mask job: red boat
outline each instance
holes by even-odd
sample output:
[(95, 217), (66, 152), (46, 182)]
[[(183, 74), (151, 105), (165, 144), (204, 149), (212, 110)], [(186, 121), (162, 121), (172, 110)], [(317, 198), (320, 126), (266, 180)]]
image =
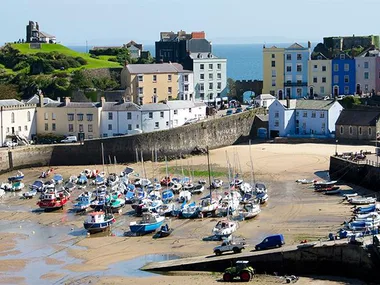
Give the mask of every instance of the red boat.
[(62, 209), (65, 204), (68, 203), (70, 197), (70, 193), (66, 191), (55, 192), (52, 191), (41, 195), (40, 200), (37, 204), (40, 208), (47, 210), (51, 210)]

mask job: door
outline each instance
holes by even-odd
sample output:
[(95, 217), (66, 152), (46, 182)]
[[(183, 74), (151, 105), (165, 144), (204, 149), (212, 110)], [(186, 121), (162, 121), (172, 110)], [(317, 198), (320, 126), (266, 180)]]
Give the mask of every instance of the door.
[(279, 100), (283, 100), (283, 91), (281, 90), (279, 90), (278, 94), (278, 98)]
[(361, 93), (361, 86), (362, 85), (358, 84), (356, 86), (356, 94), (360, 95)]
[(334, 86), (334, 97), (337, 97), (339, 94), (339, 87), (338, 86)]
[(309, 98), (312, 99), (314, 98), (314, 91), (313, 87), (310, 87), (310, 93)]
[(12, 128), (11, 131), (12, 129), (12, 134), (15, 134), (15, 130), (13, 126)]

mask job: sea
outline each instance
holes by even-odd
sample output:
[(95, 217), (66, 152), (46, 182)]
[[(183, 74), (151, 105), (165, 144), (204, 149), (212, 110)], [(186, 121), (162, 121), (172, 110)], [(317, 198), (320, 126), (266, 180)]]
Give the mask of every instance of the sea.
[[(263, 62), (262, 56), (262, 52), (263, 44), (213, 44), (213, 54), (218, 57), (227, 59), (227, 77), (236, 80), (263, 80), (262, 62)], [(79, 52), (86, 52), (87, 49), (92, 47), (80, 46), (70, 46), (68, 47)], [(153, 57), (155, 54), (155, 49), (154, 45), (144, 45), (144, 50), (150, 51)], [(288, 46), (291, 44), (278, 44), (278, 46)]]

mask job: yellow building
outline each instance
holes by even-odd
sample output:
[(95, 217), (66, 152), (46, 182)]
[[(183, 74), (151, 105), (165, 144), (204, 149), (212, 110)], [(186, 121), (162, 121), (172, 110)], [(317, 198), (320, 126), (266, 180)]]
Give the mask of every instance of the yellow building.
[(149, 103), (157, 103), (164, 100), (169, 100), (177, 98), (179, 90), (179, 72), (173, 64), (169, 63), (164, 63), (160, 64), (129, 64), (125, 66), (121, 73), (121, 86), (126, 89), (127, 97), (127, 101), (131, 101), (137, 104), (141, 105)]
[(332, 61), (328, 59), (321, 53), (313, 57), (313, 59), (309, 61), (308, 68), (309, 66), (308, 75), (308, 92), (310, 97), (319, 96), (319, 97), (330, 96), (332, 93)]
[(270, 94), (274, 96), (279, 99), (284, 99), (284, 90), (283, 92), (284, 84), (284, 54), (285, 48), (277, 48), (275, 45), (267, 49), (264, 45), (263, 52), (263, 87), (262, 94)]
[(65, 136), (74, 135), (78, 137), (78, 133), (84, 133), (84, 139), (100, 138), (99, 132), (100, 128), (101, 110), (101, 103), (83, 102), (70, 102), (70, 98), (65, 98), (65, 102), (43, 104), (43, 96), (40, 94), (40, 102), (37, 108), (37, 135), (47, 135), (49, 134), (57, 136)]

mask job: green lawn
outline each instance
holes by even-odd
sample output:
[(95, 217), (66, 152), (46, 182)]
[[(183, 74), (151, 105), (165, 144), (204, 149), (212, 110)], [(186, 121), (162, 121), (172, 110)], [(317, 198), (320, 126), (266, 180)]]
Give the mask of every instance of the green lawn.
[[(99, 59), (91, 58), (89, 54), (77, 52), (59, 44), (41, 44), (41, 49), (30, 49), (29, 44), (12, 44), (12, 47), (16, 48), (23, 54), (33, 54), (41, 52), (51, 52), (55, 51), (64, 54), (68, 56), (77, 57), (81, 57), (87, 61), (87, 65), (82, 66), (81, 68), (94, 69), (101, 68), (114, 68), (121, 67), (119, 63), (113, 62), (108, 61), (108, 58), (103, 57)], [(65, 70), (71, 72), (75, 69)], [(80, 68), (76, 68), (76, 69), (80, 69)]]
[[(190, 176), (207, 178), (209, 175), (208, 174), (208, 170), (205, 170), (195, 169), (198, 166), (190, 167), (191, 170), (192, 168), (191, 173), (189, 173), (189, 170), (186, 165), (185, 167), (184, 165), (183, 170), (185, 176)], [(172, 167), (168, 167), (168, 173), (174, 175), (178, 174), (182, 174), (182, 167), (178, 166), (170, 166)], [(227, 175), (226, 172), (221, 171), (217, 171), (211, 170), (211, 174), (210, 176), (216, 178), (224, 177)], [(166, 167), (161, 170), (163, 173), (166, 172)]]

